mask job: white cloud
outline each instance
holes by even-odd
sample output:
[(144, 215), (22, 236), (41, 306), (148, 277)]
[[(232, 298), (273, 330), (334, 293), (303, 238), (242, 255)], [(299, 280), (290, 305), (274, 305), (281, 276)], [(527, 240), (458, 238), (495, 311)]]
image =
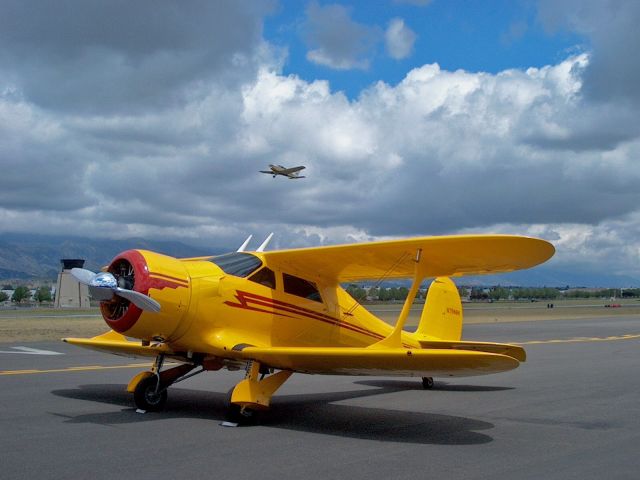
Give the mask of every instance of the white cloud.
[(370, 63), (370, 57), (379, 35), (377, 29), (353, 21), (350, 17), (350, 12), (347, 8), (337, 4), (322, 6), (314, 1), (307, 6), (306, 40), (310, 49), (307, 54), (307, 59), (312, 62), (338, 70), (367, 69)]
[(387, 51), (391, 57), (397, 60), (407, 58), (412, 52), (415, 41), (417, 37), (415, 33), (409, 27), (405, 25), (404, 20), (399, 18), (395, 18), (391, 20), (385, 33), (385, 42)]
[(566, 29), (584, 35), (590, 43), (593, 52), (591, 61), (584, 74), (584, 93), (596, 101), (615, 101), (623, 103), (632, 101), (636, 107), (640, 104), (640, 58), (637, 53), (637, 49), (640, 44), (640, 29), (636, 28), (640, 21), (640, 2), (634, 1), (602, 0), (593, 0), (586, 2), (579, 0), (567, 0), (560, 2), (552, 0), (538, 0), (539, 18), (550, 31), (554, 32), (560, 29)]
[(371, 64), (368, 58), (358, 58), (351, 56), (335, 55), (324, 48), (320, 48), (308, 51), (306, 57), (310, 62), (325, 66), (337, 70), (349, 70), (354, 69), (367, 70)]
[(26, 98), (40, 106), (60, 112), (80, 112), (100, 115), (130, 112), (137, 113), (180, 105), (197, 87), (199, 82), (234, 83), (250, 74), (255, 66), (251, 59), (261, 47), (261, 21), (271, 8), (269, 0), (246, 2), (227, 0), (200, 3), (192, 8), (182, 8), (176, 4), (146, 0), (134, 2), (96, 2), (67, 0), (39, 3), (5, 0), (2, 5), (0, 20), (0, 78), (15, 82)]
[[(581, 103), (576, 65), (584, 65), (588, 57), (580, 55), (548, 68), (503, 72), (496, 75), (444, 71), (432, 64), (413, 70), (396, 87), (379, 82), (354, 102), (330, 91), (327, 82), (308, 82), (263, 68), (240, 89), (230, 90), (212, 85), (206, 95), (175, 110), (124, 117), (60, 117), (10, 97), (0, 101), (5, 137), (30, 146), (30, 154), (14, 149), (22, 177), (4, 184), (2, 207), (11, 229), (27, 229), (34, 221), (45, 230), (63, 231), (76, 223), (89, 232), (205, 238), (213, 233), (238, 240), (247, 230), (268, 231), (274, 224), (284, 238), (302, 245), (313, 239), (340, 239), (440, 233), (500, 224), (603, 225), (607, 222), (636, 222), (639, 140), (630, 138), (611, 148), (570, 149), (565, 147), (583, 124), (572, 120), (580, 115), (594, 132), (600, 130), (599, 111)], [(307, 179), (294, 183), (259, 175), (256, 171), (273, 162), (307, 165)], [(64, 219), (42, 212), (67, 208)], [(5, 169), (16, 166), (3, 157)], [(22, 223), (11, 216), (21, 210)], [(70, 178), (65, 165), (71, 166), (75, 176)]]
[[(354, 100), (332, 91), (327, 81), (306, 81), (294, 75), (280, 75), (278, 60), (263, 43), (243, 51), (245, 67), (236, 72), (235, 82), (206, 74), (175, 102), (160, 109), (138, 107), (99, 110), (69, 108), (51, 109), (15, 77), (1, 77), (0, 93), (0, 231), (74, 232), (99, 236), (148, 236), (181, 239), (206, 244), (239, 245), (249, 232), (263, 237), (272, 229), (278, 233), (274, 248), (400, 236), (475, 231), (499, 231), (534, 234), (551, 239), (558, 247), (557, 263), (586, 265), (636, 275), (640, 239), (640, 137), (637, 110), (628, 105), (591, 100), (584, 87), (594, 53), (575, 56), (545, 68), (506, 71), (494, 74), (445, 71), (435, 64), (412, 69), (397, 86), (378, 81)], [(307, 178), (296, 182), (257, 173), (269, 163), (305, 164)]]

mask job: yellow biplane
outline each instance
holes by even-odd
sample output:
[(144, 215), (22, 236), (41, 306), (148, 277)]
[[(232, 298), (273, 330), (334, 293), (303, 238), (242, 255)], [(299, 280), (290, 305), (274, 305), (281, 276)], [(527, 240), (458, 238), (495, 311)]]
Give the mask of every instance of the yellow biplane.
[[(457, 377), (489, 374), (513, 369), (526, 359), (524, 349), (515, 345), (461, 340), (463, 313), (458, 289), (449, 277), (506, 272), (538, 265), (554, 255), (554, 246), (541, 239), (505, 235), (459, 235), (273, 251), (265, 251), (266, 241), (256, 251), (246, 251), (249, 238), (236, 252), (210, 257), (179, 259), (144, 250), (129, 250), (117, 255), (104, 271), (96, 274), (84, 269), (73, 269), (72, 274), (89, 288), (91, 295), (100, 301), (101, 312), (111, 331), (90, 339), (65, 338), (68, 343), (117, 355), (154, 357), (152, 370), (139, 373), (127, 385), (139, 410), (154, 411), (165, 406), (168, 386), (202, 372), (224, 368), (246, 370), (245, 377), (230, 391), (228, 425), (248, 422), (256, 411), (268, 409), (272, 395), (295, 372), (316, 374), (408, 376), (422, 377), (424, 388), (431, 388), (434, 377)], [(349, 281), (412, 279), (412, 286), (394, 327), (370, 313), (340, 286)], [(402, 330), (421, 283), (433, 277), (417, 329), (413, 333)], [(180, 362), (163, 369), (165, 359)]]

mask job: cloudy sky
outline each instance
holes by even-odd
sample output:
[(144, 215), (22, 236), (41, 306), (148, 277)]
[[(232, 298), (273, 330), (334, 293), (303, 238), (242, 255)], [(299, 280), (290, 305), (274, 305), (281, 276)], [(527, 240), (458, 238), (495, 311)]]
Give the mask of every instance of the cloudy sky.
[[(462, 233), (509, 233), (535, 235), (551, 240), (559, 250), (553, 262), (558, 266), (638, 276), (640, 256), (640, 3), (633, 0), (546, 0), (492, 1), (398, 0), (328, 2), (323, 0), (177, 1), (3, 0), (0, 6), (0, 232), (27, 232), (125, 238), (178, 239), (191, 244), (237, 247), (250, 232), (259, 237), (276, 231), (273, 247), (291, 247), (423, 235)], [(268, 164), (307, 165), (306, 180), (292, 181), (257, 173)]]

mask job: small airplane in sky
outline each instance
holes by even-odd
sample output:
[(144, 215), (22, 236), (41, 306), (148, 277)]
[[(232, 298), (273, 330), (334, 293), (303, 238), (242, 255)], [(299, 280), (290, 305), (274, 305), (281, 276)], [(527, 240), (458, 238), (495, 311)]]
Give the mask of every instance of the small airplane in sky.
[(305, 178), (305, 176), (300, 176), (298, 172), (306, 168), (305, 166), (299, 166), (288, 168), (281, 165), (277, 165), (269, 164), (270, 171), (260, 171), (261, 173), (270, 174), (275, 178), (278, 175), (286, 176), (290, 179), (298, 179)]
[[(245, 370), (244, 378), (230, 392), (227, 425), (251, 423), (256, 412), (268, 409), (273, 394), (293, 373), (422, 377), (423, 388), (433, 387), (433, 377), (461, 377), (495, 373), (514, 369), (527, 358), (523, 348), (515, 345), (462, 340), (463, 310), (457, 287), (449, 277), (505, 272), (532, 267), (549, 259), (555, 251), (551, 243), (535, 238), (504, 235), (470, 235), (430, 237), (274, 251), (264, 251), (271, 235), (254, 251), (246, 251), (251, 235), (236, 252), (215, 256), (179, 259), (145, 250), (129, 250), (117, 255), (101, 274), (75, 268), (71, 274), (80, 282), (87, 285), (92, 296), (100, 301), (100, 311), (110, 330), (91, 339), (65, 338), (71, 344), (119, 355), (155, 358), (152, 368), (133, 376), (127, 387), (140, 411), (161, 410), (167, 399), (167, 390), (171, 385), (206, 371)], [(412, 279), (412, 285), (395, 325), (390, 325), (369, 312), (340, 286), (345, 283), (362, 281)], [(423, 279), (435, 278), (430, 285), (417, 329), (412, 333), (403, 329)], [(164, 369), (166, 359), (179, 362)]]

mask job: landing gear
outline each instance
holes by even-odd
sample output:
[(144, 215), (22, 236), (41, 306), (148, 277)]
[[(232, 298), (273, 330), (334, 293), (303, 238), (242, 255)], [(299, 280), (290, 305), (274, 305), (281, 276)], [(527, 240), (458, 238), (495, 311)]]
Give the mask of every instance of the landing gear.
[(182, 364), (164, 371), (160, 371), (164, 361), (164, 355), (159, 355), (156, 359), (150, 371), (140, 373), (131, 380), (127, 388), (128, 391), (134, 394), (134, 401), (137, 408), (142, 412), (163, 410), (168, 396), (167, 391), (168, 387), (175, 383), (182, 381), (204, 371), (204, 367), (198, 371), (190, 373), (197, 365), (193, 364)]
[(256, 361), (250, 361), (247, 365), (245, 379), (235, 386), (230, 393), (229, 402), (226, 419), (222, 424), (224, 426), (236, 426), (249, 424), (255, 422), (258, 413), (269, 408), (271, 397), (280, 386), (291, 376), (292, 372), (283, 370), (266, 377), (267, 369), (261, 369), (260, 363)]
[(434, 386), (434, 381), (432, 377), (422, 377), (422, 384), (424, 389), (432, 389)]
[(137, 408), (144, 411), (158, 411), (163, 409), (168, 396), (166, 388), (161, 387), (159, 377), (154, 375), (145, 378), (136, 385), (134, 392), (134, 401)]
[(233, 389), (228, 392), (227, 403), (227, 409), (225, 419), (221, 424), (222, 426), (229, 427), (234, 427), (254, 424), (257, 422), (259, 414), (258, 410), (232, 403)]

